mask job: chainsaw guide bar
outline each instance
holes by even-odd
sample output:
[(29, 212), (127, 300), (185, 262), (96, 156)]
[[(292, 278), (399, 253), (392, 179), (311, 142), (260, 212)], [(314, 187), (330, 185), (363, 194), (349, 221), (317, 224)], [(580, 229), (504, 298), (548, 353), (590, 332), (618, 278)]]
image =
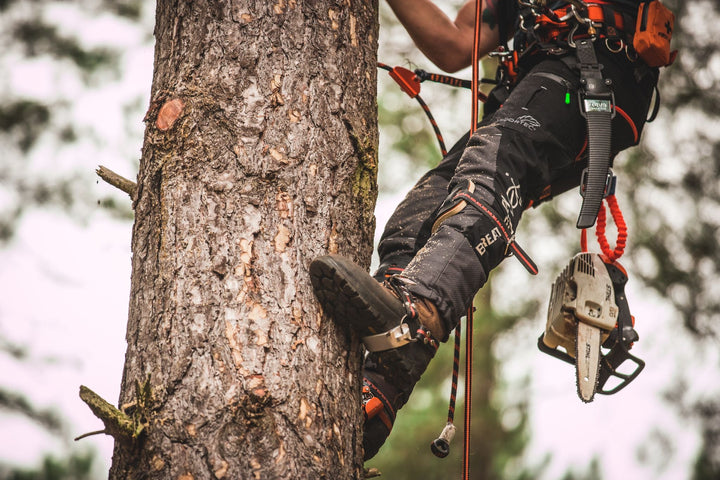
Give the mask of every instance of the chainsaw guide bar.
[(576, 374), (578, 395), (582, 401), (588, 403), (592, 401), (596, 392), (599, 379), (600, 361), (601, 332), (599, 328), (590, 325), (583, 322), (577, 322), (576, 361)]

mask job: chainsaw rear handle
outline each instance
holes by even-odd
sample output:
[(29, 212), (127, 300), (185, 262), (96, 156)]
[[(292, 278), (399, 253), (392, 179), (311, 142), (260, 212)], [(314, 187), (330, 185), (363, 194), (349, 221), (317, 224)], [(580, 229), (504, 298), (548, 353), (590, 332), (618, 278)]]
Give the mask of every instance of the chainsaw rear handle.
[[(598, 393), (606, 395), (611, 395), (616, 393), (623, 389), (636, 378), (641, 373), (645, 366), (645, 362), (630, 353), (627, 346), (622, 342), (617, 342), (610, 351), (602, 358), (599, 379), (599, 386)], [(631, 373), (625, 374), (618, 372), (618, 368), (627, 361), (633, 362), (636, 366)], [(603, 388), (611, 376), (621, 380), (619, 384), (612, 388)]]

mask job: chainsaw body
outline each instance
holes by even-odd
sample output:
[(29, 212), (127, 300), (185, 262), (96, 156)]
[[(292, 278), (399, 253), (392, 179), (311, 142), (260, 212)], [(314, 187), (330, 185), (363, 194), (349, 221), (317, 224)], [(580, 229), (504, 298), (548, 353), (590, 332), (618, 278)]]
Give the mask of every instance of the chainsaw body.
[[(623, 268), (617, 263), (605, 262), (600, 255), (592, 253), (580, 253), (574, 257), (557, 278), (552, 288), (545, 331), (538, 341), (538, 347), (544, 352), (576, 366), (578, 394), (584, 402), (592, 401), (595, 393), (612, 394), (622, 389), (639, 375), (645, 364), (629, 352), (633, 342), (638, 340), (624, 290), (628, 278)], [(609, 378), (614, 378), (616, 385), (605, 387)], [(617, 369), (627, 362), (623, 373)]]

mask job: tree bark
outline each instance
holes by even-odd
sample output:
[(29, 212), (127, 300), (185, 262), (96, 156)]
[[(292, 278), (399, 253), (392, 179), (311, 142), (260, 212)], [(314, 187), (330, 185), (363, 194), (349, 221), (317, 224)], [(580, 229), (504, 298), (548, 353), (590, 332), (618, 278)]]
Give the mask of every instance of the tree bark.
[(376, 84), (377, 3), (357, 0), (161, 1), (157, 2), (155, 69), (135, 202), (131, 293), (126, 356), (119, 408), (141, 428), (135, 441), (116, 440), (110, 478), (218, 479), (362, 478), (361, 420), (359, 383), (360, 349), (357, 339), (350, 339), (319, 311), (306, 271), (310, 260), (328, 252), (342, 253), (368, 266), (372, 250), (377, 156)]

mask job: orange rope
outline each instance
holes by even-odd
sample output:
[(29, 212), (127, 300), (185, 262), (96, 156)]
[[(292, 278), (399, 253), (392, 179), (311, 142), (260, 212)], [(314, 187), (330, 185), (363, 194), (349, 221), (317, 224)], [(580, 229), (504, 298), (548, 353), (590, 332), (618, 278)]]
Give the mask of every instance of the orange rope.
[[(627, 232), (627, 226), (620, 208), (615, 195), (610, 195), (605, 198), (605, 203), (607, 203), (614, 221), (617, 228), (617, 236), (615, 249), (611, 249), (606, 235), (606, 219), (607, 217), (604, 204), (602, 204), (597, 216), (596, 235), (600, 247), (603, 254), (610, 262), (614, 262), (623, 255), (628, 237)], [(581, 231), (581, 248), (582, 252), (588, 252), (586, 228)]]
[(612, 262), (618, 259), (623, 255), (627, 239), (627, 227), (620, 209), (617, 202), (615, 195), (611, 195), (606, 198), (606, 202), (609, 206), (612, 217), (616, 225), (618, 231), (615, 248), (611, 250), (605, 233), (606, 217), (605, 209), (603, 206), (598, 213), (598, 217), (596, 231), (598, 242), (604, 255)]
[(582, 229), (581, 232), (581, 238), (580, 242), (581, 246), (581, 252), (586, 253), (588, 252), (587, 239), (587, 229)]

